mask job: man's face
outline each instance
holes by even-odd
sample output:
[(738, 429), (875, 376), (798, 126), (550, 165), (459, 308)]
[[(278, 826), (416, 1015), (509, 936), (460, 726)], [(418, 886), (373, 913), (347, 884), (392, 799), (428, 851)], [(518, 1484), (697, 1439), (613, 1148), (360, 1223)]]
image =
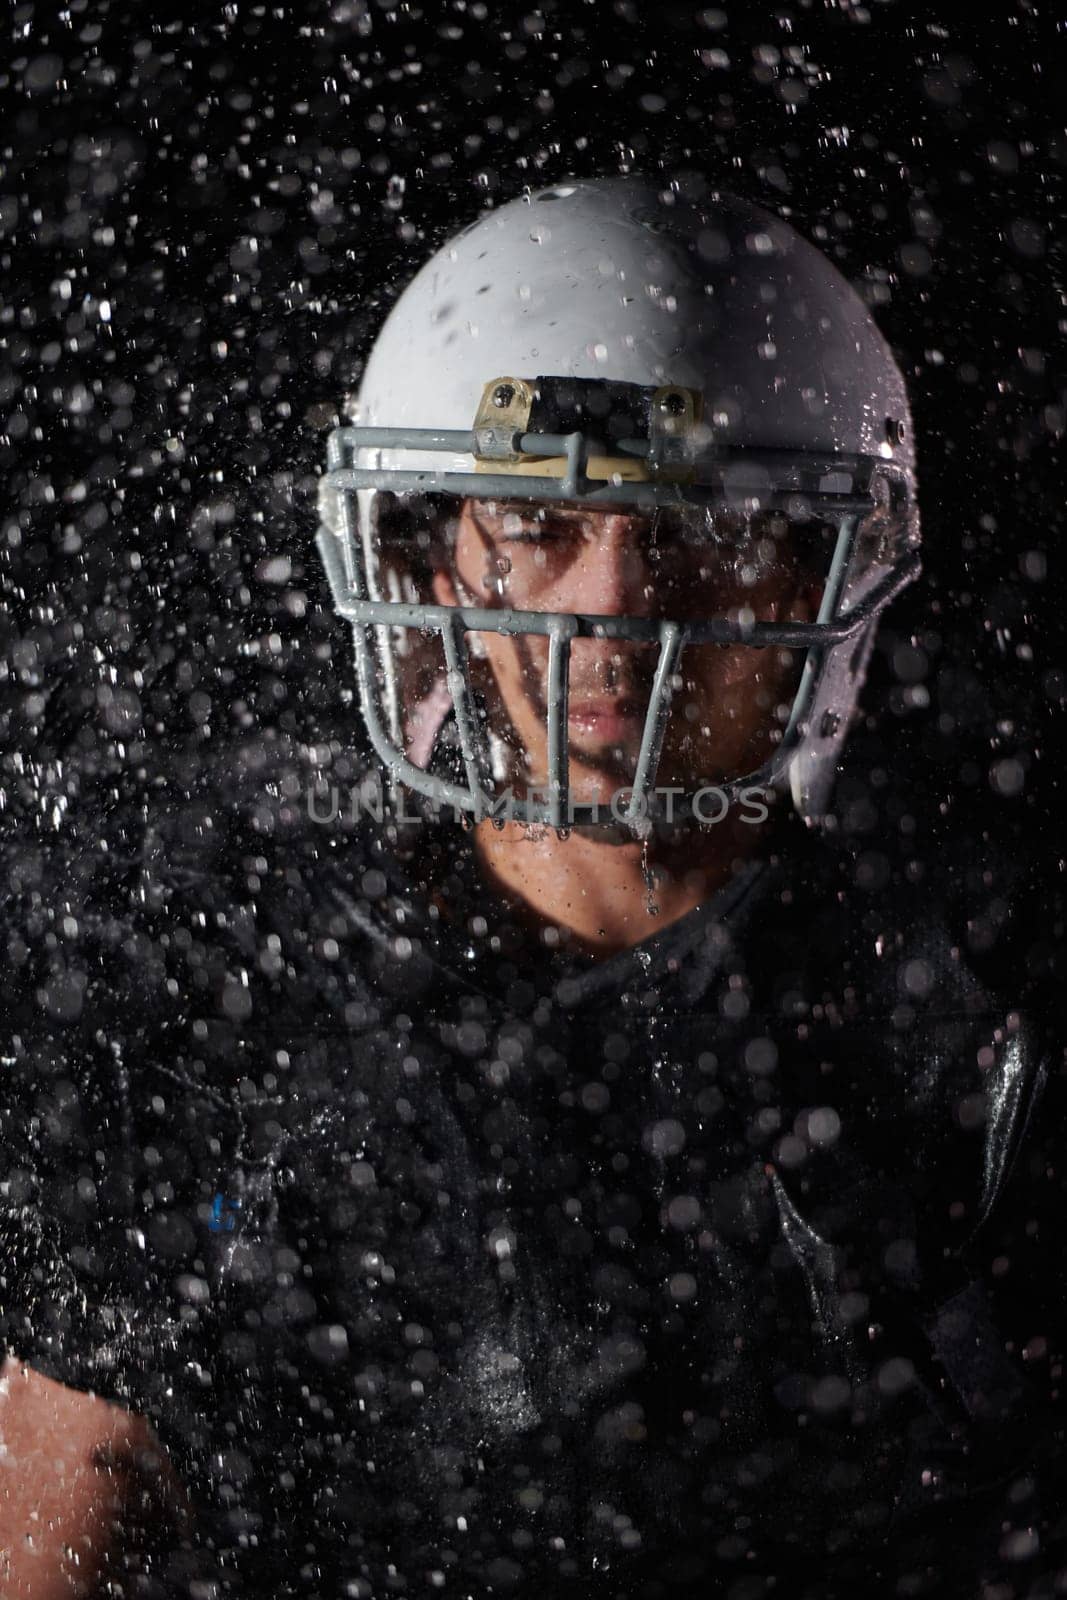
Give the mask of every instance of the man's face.
[[(690, 621), (745, 612), (758, 621), (809, 621), (815, 617), (827, 555), (821, 529), (809, 529), (803, 541), (782, 515), (708, 514), (682, 506), (655, 512), (468, 499), (461, 505), (450, 561), (435, 573), (432, 590), (437, 603)], [(678, 665), (656, 785), (691, 788), (741, 777), (757, 768), (772, 751), (791, 707), (802, 663), (802, 651), (691, 644)], [(633, 777), (659, 648), (657, 644), (581, 637), (572, 643), (568, 732), (572, 799), (604, 803)], [(510, 753), (510, 781), (542, 786), (547, 778), (548, 640), (545, 636), (477, 634), (485, 656), (472, 662), (494, 728)]]

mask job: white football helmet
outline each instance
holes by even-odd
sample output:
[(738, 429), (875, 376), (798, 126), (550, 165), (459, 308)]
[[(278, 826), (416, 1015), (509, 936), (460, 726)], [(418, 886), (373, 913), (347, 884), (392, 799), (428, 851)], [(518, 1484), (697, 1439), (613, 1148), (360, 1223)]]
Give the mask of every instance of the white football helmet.
[[(791, 707), (770, 758), (722, 783), (727, 793), (757, 786), (788, 787), (802, 817), (823, 816), (882, 608), (919, 572), (919, 529), (911, 422), (904, 378), (865, 304), (832, 263), (782, 219), (724, 191), (690, 203), (638, 176), (560, 183), (487, 212), (436, 252), (397, 300), (370, 352), (350, 424), (333, 430), (321, 493), (320, 549), (338, 612), (352, 624), (361, 705), (372, 745), (395, 779), (464, 813), (491, 815), (501, 767), (471, 685), (470, 658), (485, 634), (548, 635), (547, 790), (511, 811), (522, 820), (558, 826), (609, 820), (570, 801), (567, 692), (572, 640), (609, 637), (659, 647), (627, 817), (636, 829), (657, 814), (654, 784), (680, 660), (689, 645), (782, 646), (806, 652)], [(814, 523), (829, 531), (818, 616), (811, 622), (761, 621), (744, 603), (701, 617), (591, 616), (499, 606), (432, 604), (383, 553), (383, 527), (405, 525), (409, 539), (438, 496), (636, 508), (654, 516), (667, 506), (708, 523), (725, 512), (731, 528), (775, 512), (797, 536)], [(403, 661), (417, 639), (434, 639), (442, 670), (407, 705)], [(433, 743), (450, 716), (462, 767), (448, 776), (435, 769)], [(673, 802), (674, 817), (693, 816), (691, 794)]]

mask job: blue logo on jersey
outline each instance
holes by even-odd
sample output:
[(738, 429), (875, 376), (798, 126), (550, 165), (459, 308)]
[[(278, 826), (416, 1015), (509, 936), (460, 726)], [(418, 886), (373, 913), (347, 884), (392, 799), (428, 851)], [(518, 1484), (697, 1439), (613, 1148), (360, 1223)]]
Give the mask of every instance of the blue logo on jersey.
[(240, 1198), (230, 1199), (218, 1192), (214, 1195), (209, 1225), (210, 1232), (232, 1232), (236, 1225), (236, 1213), (240, 1208), (241, 1202)]

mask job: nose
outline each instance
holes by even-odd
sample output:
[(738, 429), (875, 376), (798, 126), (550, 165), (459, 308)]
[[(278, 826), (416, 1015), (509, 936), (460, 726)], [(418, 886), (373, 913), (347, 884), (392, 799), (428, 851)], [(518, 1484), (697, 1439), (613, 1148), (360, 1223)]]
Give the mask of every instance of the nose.
[(649, 568), (640, 525), (624, 514), (606, 514), (597, 519), (596, 531), (585, 541), (581, 559), (570, 572), (568, 609), (589, 614), (614, 615), (648, 615), (651, 601)]

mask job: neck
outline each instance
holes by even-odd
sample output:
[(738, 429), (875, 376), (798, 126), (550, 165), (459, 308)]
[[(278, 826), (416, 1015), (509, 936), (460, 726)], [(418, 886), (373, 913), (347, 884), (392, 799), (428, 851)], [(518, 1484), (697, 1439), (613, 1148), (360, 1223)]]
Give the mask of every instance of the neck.
[(692, 828), (676, 842), (604, 842), (591, 833), (572, 832), (562, 839), (553, 828), (533, 829), (512, 821), (499, 830), (488, 819), (475, 828), (475, 847), (483, 875), (529, 927), (563, 929), (568, 947), (599, 959), (636, 945), (696, 908), (726, 882), (745, 861), (766, 850), (771, 823), (751, 824), (731, 816), (710, 829)]

